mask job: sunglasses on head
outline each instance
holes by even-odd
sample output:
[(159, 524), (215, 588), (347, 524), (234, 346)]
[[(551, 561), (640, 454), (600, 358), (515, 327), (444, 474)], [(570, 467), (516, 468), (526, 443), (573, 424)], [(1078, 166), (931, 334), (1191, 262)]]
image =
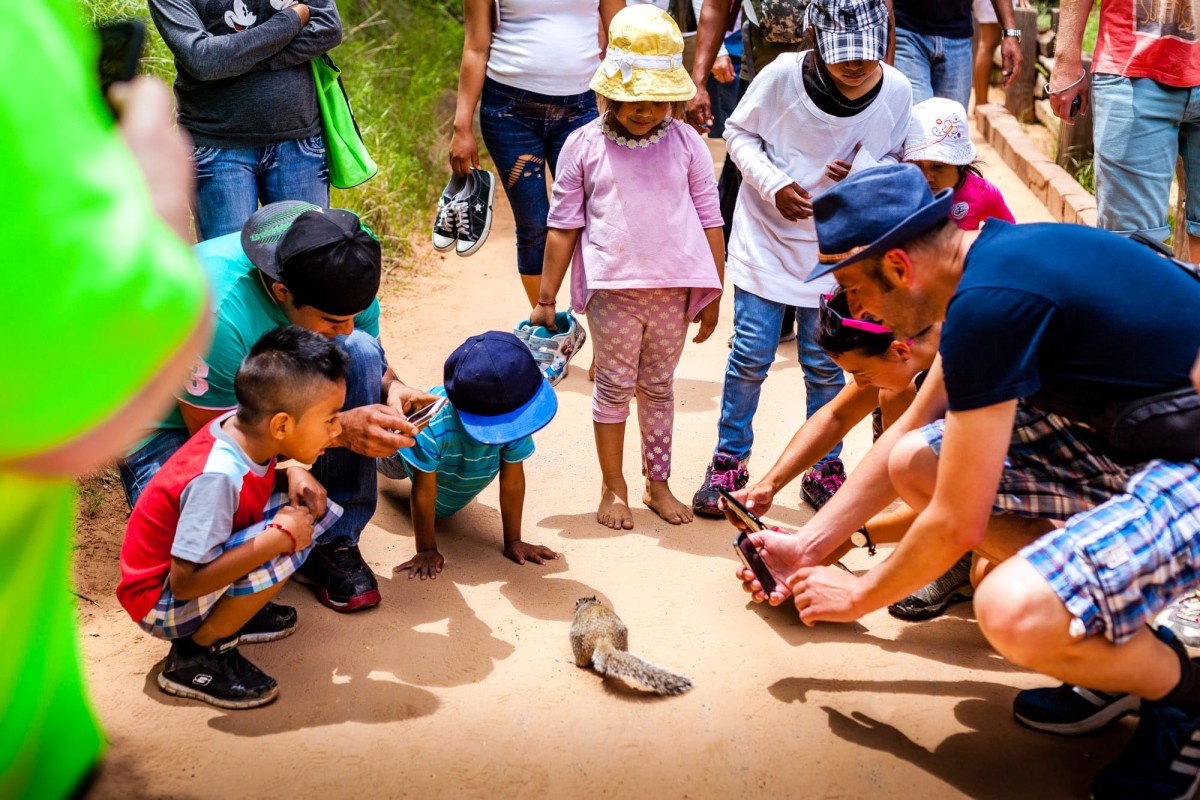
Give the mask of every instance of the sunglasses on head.
[(819, 320), (823, 334), (828, 337), (836, 337), (841, 333), (842, 327), (865, 333), (879, 335), (892, 335), (892, 330), (878, 323), (856, 319), (848, 314), (844, 315), (835, 310), (830, 303), (836, 298), (845, 298), (840, 294), (822, 294), (819, 303)]

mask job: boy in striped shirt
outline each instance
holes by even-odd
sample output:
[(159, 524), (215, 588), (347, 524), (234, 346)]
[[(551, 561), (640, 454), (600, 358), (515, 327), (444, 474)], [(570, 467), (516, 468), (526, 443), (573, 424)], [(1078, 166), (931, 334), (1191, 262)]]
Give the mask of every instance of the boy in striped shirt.
[(525, 487), (523, 462), (534, 453), (532, 434), (550, 422), (557, 410), (557, 398), (525, 345), (511, 333), (492, 331), (468, 339), (447, 360), (444, 370), (445, 386), (430, 389), (433, 395), (446, 397), (449, 402), (420, 433), (413, 448), (405, 448), (379, 461), (379, 471), (388, 477), (412, 480), (410, 502), (417, 548), (415, 557), (396, 567), (395, 571), (408, 570), (409, 577), (434, 578), (443, 570), (444, 558), (437, 550), (434, 518), (451, 516), (467, 505), (499, 475), (500, 503), (505, 556), (520, 565), (528, 560), (538, 564), (560, 557), (553, 549), (521, 541), (521, 525)]

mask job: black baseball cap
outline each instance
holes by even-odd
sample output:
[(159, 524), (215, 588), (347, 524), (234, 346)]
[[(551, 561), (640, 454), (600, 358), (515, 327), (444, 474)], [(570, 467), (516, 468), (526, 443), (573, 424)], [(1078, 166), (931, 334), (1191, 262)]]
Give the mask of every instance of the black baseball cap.
[(557, 412), (557, 399), (554, 391), (539, 369), (528, 347), (510, 332), (490, 331), (469, 338), (450, 355), (444, 366), (444, 385), (448, 398), (453, 405), (467, 434), (483, 444), (505, 444), (532, 434), (550, 422)]
[(243, 227), (241, 238), (242, 247), (250, 261), (271, 280), (281, 282), (303, 302), (325, 312), (340, 315), (356, 314), (366, 309), (377, 295), (381, 276), (381, 247), (374, 235), (353, 212), (343, 209), (325, 209), (299, 201), (281, 201), (264, 206), (254, 213)]

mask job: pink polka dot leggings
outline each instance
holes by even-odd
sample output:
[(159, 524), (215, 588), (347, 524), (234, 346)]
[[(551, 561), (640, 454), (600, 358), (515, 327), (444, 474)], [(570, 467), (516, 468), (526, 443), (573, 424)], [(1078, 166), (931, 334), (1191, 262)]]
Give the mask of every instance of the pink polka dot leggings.
[(589, 301), (587, 313), (595, 354), (595, 383), (592, 408), (594, 421), (600, 423), (621, 423), (629, 417), (629, 402), (636, 393), (642, 444), (643, 473), (652, 480), (666, 480), (670, 474), (673, 420), (673, 377), (685, 343), (688, 325), (686, 310), (689, 294), (688, 288), (600, 290)]

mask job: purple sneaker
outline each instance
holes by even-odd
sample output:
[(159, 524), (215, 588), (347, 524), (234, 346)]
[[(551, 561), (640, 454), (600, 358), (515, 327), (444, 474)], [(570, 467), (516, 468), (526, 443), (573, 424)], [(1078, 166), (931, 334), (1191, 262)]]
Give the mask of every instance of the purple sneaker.
[(814, 467), (802, 477), (801, 488), (803, 498), (817, 510), (827, 503), (846, 480), (843, 462), (837, 458), (831, 458), (826, 461)]
[(748, 484), (749, 475), (742, 462), (734, 456), (718, 451), (707, 469), (702, 487), (694, 494), (692, 506), (695, 513), (703, 516), (720, 518), (725, 516), (718, 506), (719, 494), (717, 486), (732, 492), (743, 488)]

